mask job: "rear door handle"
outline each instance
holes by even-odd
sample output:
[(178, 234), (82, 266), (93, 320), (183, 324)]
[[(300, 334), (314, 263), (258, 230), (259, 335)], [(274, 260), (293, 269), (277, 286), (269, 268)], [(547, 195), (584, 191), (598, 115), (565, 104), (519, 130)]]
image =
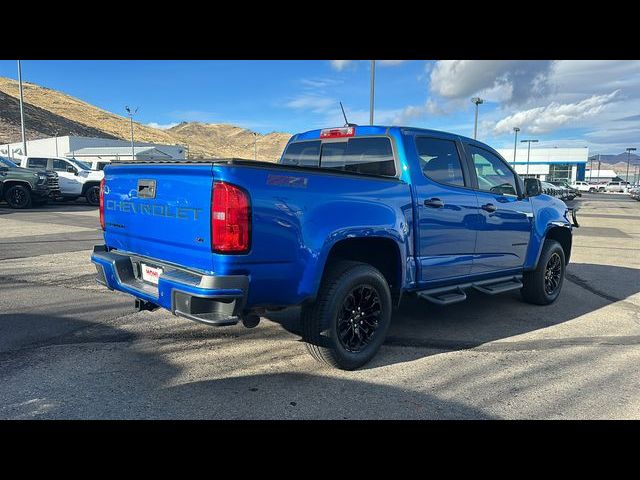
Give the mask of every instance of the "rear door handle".
[(496, 211), (497, 209), (498, 208), (494, 205), (490, 203), (488, 203), (484, 205), (483, 204), (481, 208), (486, 211), (491, 213)]
[(425, 199), (424, 204), (426, 207), (435, 208), (441, 208), (444, 206), (444, 202), (437, 198), (433, 198), (429, 199)]

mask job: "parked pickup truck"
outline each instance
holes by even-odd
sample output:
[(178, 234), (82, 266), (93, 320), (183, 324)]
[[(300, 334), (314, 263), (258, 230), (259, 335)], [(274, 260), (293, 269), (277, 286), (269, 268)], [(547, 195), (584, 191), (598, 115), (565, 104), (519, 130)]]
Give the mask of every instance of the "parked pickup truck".
[(291, 138), (278, 164), (235, 159), (219, 160), (124, 163), (107, 165), (100, 195), (100, 216), (105, 244), (96, 246), (92, 255), (99, 284), (135, 296), (138, 309), (164, 308), (176, 315), (212, 325), (244, 324), (252, 328), (266, 311), (301, 305), (302, 335), (311, 354), (320, 361), (342, 369), (356, 369), (371, 359), (384, 341), (393, 309), (408, 294), (442, 306), (465, 300), (469, 288), (491, 295), (519, 289), (525, 301), (545, 306), (558, 298), (571, 252), (575, 216), (561, 200), (542, 194), (539, 179), (522, 180), (493, 148), (474, 140), (443, 132), (412, 128), (373, 126), (350, 126), (298, 133)]
[(21, 167), (34, 168), (56, 173), (59, 179), (59, 190), (56, 198), (68, 201), (74, 201), (80, 197), (84, 197), (89, 205), (98, 206), (99, 200), (99, 189), (100, 181), (104, 178), (103, 172), (92, 170), (91, 166), (75, 159), (63, 157), (23, 157), (21, 160)]
[(23, 209), (31, 207), (33, 205), (41, 205), (47, 203), (49, 197), (59, 194), (58, 177), (55, 172), (48, 172), (44, 170), (25, 168), (20, 167), (10, 159), (4, 157), (0, 157), (0, 199), (4, 199), (11, 209)]

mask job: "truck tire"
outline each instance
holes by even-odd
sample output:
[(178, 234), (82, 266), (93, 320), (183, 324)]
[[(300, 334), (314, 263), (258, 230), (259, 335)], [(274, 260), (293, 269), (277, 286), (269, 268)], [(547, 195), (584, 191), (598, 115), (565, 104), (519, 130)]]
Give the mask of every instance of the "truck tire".
[(95, 185), (88, 188), (85, 194), (85, 198), (88, 204), (92, 206), (98, 206), (99, 204), (100, 193), (100, 189), (99, 185)]
[(17, 209), (23, 209), (31, 207), (32, 203), (32, 198), (30, 189), (22, 185), (11, 185), (5, 192), (5, 201), (9, 204), (10, 208)]
[(370, 361), (383, 343), (391, 320), (392, 301), (389, 287), (385, 278), (380, 271), (368, 264), (350, 261), (339, 261), (330, 266), (325, 274), (315, 303), (303, 306), (301, 314), (302, 332), (307, 349), (315, 359), (330, 366), (345, 370), (355, 370)]
[(521, 290), (522, 298), (529, 303), (540, 305), (547, 305), (553, 303), (558, 297), (560, 293), (565, 275), (566, 268), (564, 251), (559, 243), (554, 240), (549, 239), (545, 240), (538, 264), (535, 270), (530, 272), (526, 272), (523, 276), (523, 287)]

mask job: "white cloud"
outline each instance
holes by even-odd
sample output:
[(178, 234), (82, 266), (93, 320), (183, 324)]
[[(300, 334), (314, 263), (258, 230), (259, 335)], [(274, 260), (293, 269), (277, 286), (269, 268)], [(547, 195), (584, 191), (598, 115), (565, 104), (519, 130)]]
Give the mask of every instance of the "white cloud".
[[(357, 61), (353, 60), (330, 60), (331, 67), (335, 70), (341, 71), (350, 66), (355, 65)], [(376, 60), (376, 66), (385, 67), (393, 67), (401, 65), (407, 61), (405, 60)], [(369, 62), (369, 60), (365, 60), (364, 62)]]
[(348, 66), (354, 61), (352, 60), (330, 60), (331, 67), (337, 71), (341, 71)]
[(470, 97), (474, 95), (486, 96), (488, 100), (512, 103), (522, 103), (534, 96), (539, 96), (545, 93), (548, 85), (548, 76), (552, 65), (551, 61), (528, 60), (524, 61), (520, 60), (507, 61), (501, 60), (443, 60), (436, 62), (432, 69), (430, 76), (430, 90), (435, 94), (450, 99), (460, 99)]
[(388, 67), (398, 66), (406, 62), (406, 60), (377, 60), (375, 64), (383, 67), (390, 66)]
[(610, 103), (620, 91), (619, 90), (603, 95), (595, 95), (575, 103), (564, 103), (552, 102), (546, 106), (537, 107), (512, 114), (496, 123), (494, 130), (495, 134), (506, 133), (511, 133), (513, 127), (519, 127), (530, 133), (548, 133), (571, 122), (575, 128), (580, 120), (597, 115)]
[(343, 83), (342, 80), (327, 78), (304, 78), (299, 81), (305, 87), (311, 89), (323, 89), (329, 87), (335, 86)]
[(329, 108), (334, 107), (339, 109), (339, 103), (333, 99), (315, 95), (301, 95), (285, 103), (285, 106), (292, 109), (303, 110), (308, 110), (314, 113), (325, 113)]
[(169, 129), (177, 125), (179, 124), (174, 122), (175, 123), (160, 124), (155, 122), (151, 122), (144, 125), (153, 128), (164, 130)]
[(430, 115), (443, 115), (445, 112), (443, 108), (437, 103), (433, 99), (429, 98), (425, 104), (421, 106), (408, 106), (401, 110), (393, 120), (393, 123), (397, 125), (406, 125), (417, 119)]

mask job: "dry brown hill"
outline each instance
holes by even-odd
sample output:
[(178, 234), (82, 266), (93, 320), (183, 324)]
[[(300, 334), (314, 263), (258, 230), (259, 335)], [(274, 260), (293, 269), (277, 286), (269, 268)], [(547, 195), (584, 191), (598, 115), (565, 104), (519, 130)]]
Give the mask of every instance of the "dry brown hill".
[[(25, 121), (28, 139), (44, 138), (54, 135), (56, 130), (60, 136), (69, 134), (110, 138), (130, 139), (130, 130), (128, 118), (114, 114), (83, 101), (58, 91), (23, 81), (23, 93), (25, 105)], [(135, 141), (169, 144), (179, 143), (188, 146), (190, 156), (195, 158), (236, 156), (254, 159), (254, 132), (233, 125), (184, 122), (168, 130), (157, 129), (134, 122)], [(20, 125), (17, 100), (19, 96), (18, 82), (8, 78), (0, 77), (0, 143), (16, 142), (20, 140)], [(257, 134), (258, 159), (273, 161), (277, 160), (290, 136), (285, 133), (271, 133), (266, 135)]]

